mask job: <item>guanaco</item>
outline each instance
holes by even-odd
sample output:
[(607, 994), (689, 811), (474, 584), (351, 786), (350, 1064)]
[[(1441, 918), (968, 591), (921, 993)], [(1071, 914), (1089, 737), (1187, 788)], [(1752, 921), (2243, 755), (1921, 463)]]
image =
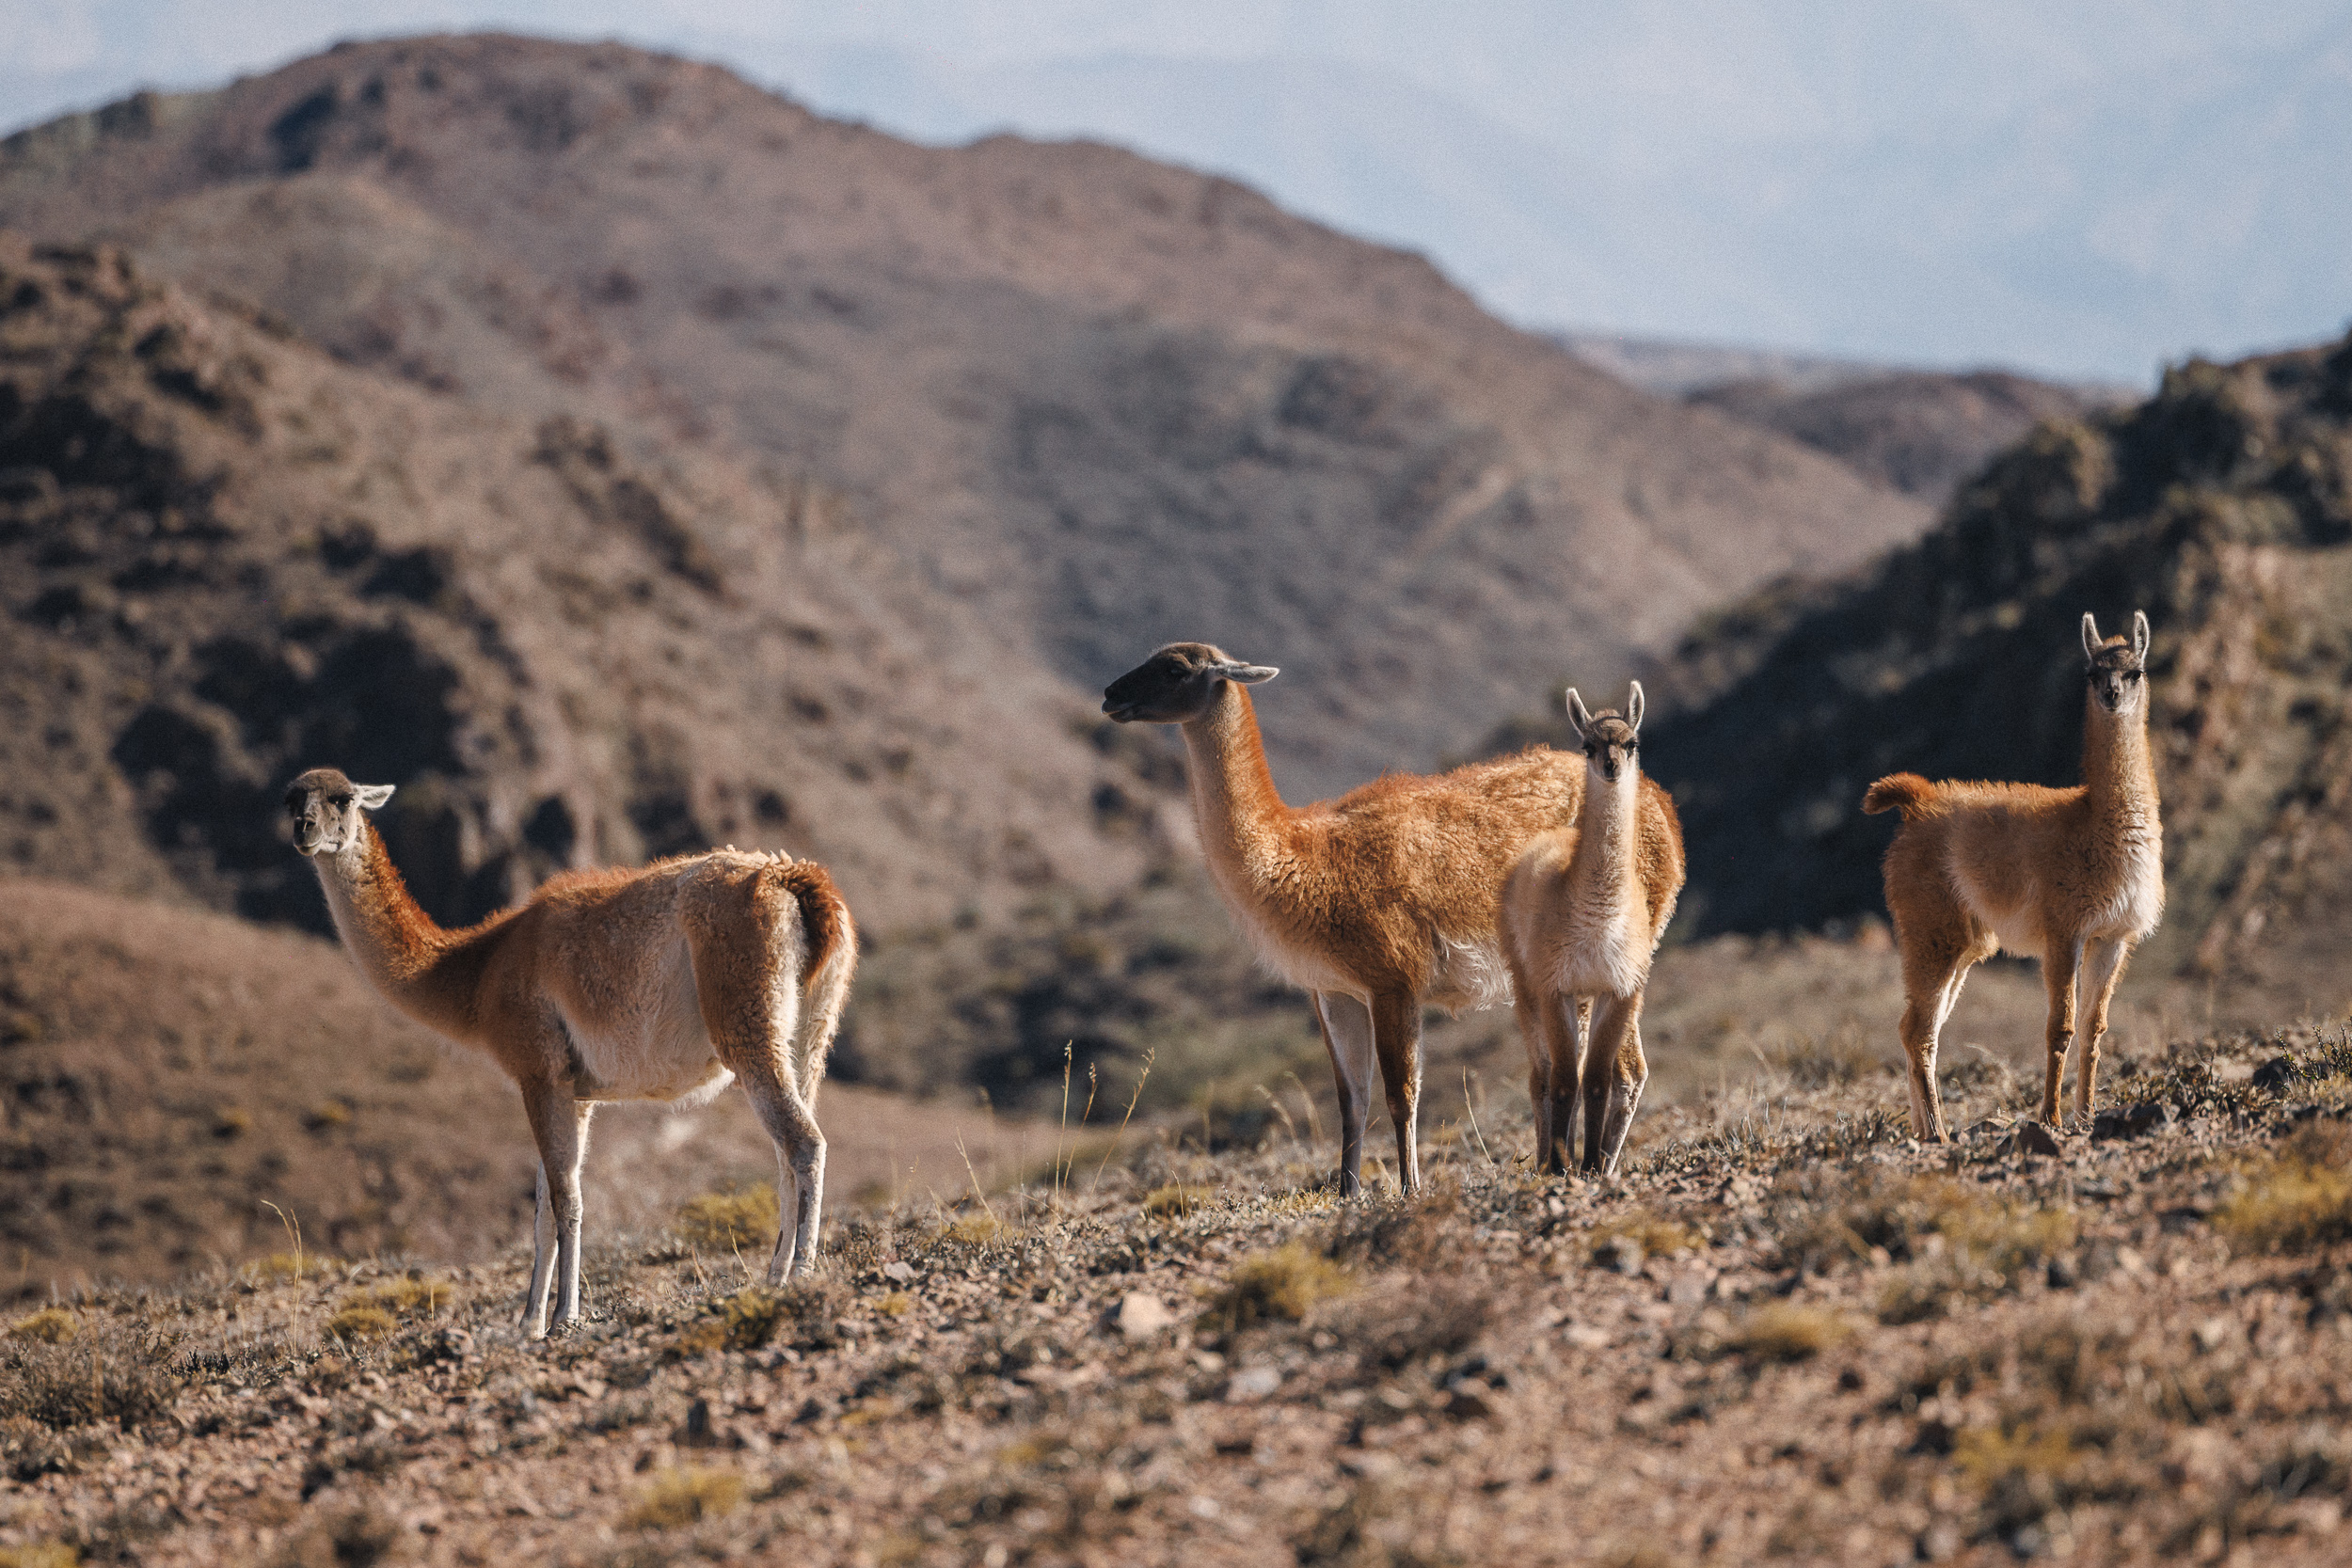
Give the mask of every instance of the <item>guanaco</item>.
[(1581, 1085), (1583, 1117), (1582, 1170), (1613, 1175), (1648, 1073), (1638, 1025), (1652, 960), (1686, 879), (1679, 822), (1669, 794), (1639, 769), (1638, 746), (1645, 695), (1635, 681), (1624, 711), (1589, 712), (1575, 688), (1565, 698), (1570, 724), (1585, 758), (1585, 779), (1577, 819), (1534, 837), (1519, 854), (1502, 891), (1500, 922), (1519, 1030), (1528, 1056), (1539, 1172), (1563, 1171)]
[(1184, 738), (1200, 837), (1217, 890), (1267, 968), (1310, 992), (1336, 1078), (1342, 1134), (1340, 1189), (1347, 1196), (1359, 1192), (1372, 1072), (1376, 1060), (1396, 1137), (1401, 1189), (1415, 1192), (1421, 1180), (1417, 1135), (1422, 1006), (1488, 1006), (1508, 999), (1510, 984), (1498, 950), (1495, 924), (1499, 888), (1520, 847), (1535, 833), (1574, 816), (1585, 772), (1574, 757), (1541, 747), (1434, 776), (1387, 775), (1333, 800), (1295, 808), (1282, 801), (1270, 775), (1248, 687), (1272, 679), (1278, 670), (1237, 660), (1209, 643), (1171, 642), (1106, 688), (1103, 711), (1116, 721), (1179, 724)]
[[(1909, 1066), (1913, 1133), (1924, 1141), (1948, 1139), (1935, 1072), (1938, 1037), (1971, 967), (2000, 950), (2042, 959), (2048, 1002), (2042, 1121), (2056, 1124), (2070, 1037), (2079, 1040), (2074, 1114), (2087, 1121), (2094, 1105), (2100, 1040), (2106, 1029), (2110, 999), (2131, 950), (2156, 927), (2165, 903), (2159, 801), (2148, 742), (2147, 617), (2136, 610), (2131, 638), (2101, 638), (2090, 612), (2080, 622), (2087, 677), (2082, 785), (2062, 789), (2010, 783), (1931, 782), (1902, 772), (1874, 782), (1863, 799), (1865, 812), (1900, 811), (1902, 821), (1883, 861), (1885, 894), (1899, 948), (1906, 1002), (1899, 1031)], [(2087, 1019), (2077, 1032), (2077, 986), (2089, 1003)]]
[(815, 1097), (855, 968), (856, 929), (826, 871), (810, 862), (727, 849), (663, 860), (642, 868), (564, 873), (521, 903), (462, 930), (443, 930), (415, 903), (367, 816), (391, 799), (392, 785), (357, 785), (336, 768), (305, 771), (284, 795), (295, 847), (316, 868), (338, 932), (364, 974), (393, 1007), (451, 1040), (488, 1054), (518, 1087), (538, 1153), (533, 1262), (521, 1324), (534, 1338), (574, 1322), (580, 1309), (580, 1169), (595, 1105), (606, 1101), (708, 1099), (738, 1079), (777, 1149), (784, 1203), (769, 1284), (805, 1272), (816, 1260), (826, 1148), (814, 1117)]

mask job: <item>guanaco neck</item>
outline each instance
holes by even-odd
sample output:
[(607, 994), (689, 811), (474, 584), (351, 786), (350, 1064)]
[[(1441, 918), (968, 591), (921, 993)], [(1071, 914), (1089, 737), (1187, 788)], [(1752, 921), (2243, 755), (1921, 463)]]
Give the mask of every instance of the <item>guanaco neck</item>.
[(2130, 828), (2154, 832), (2159, 829), (2158, 797), (2147, 738), (2148, 696), (2143, 690), (2136, 712), (2128, 715), (2107, 711), (2094, 697), (2087, 697), (2084, 752), (2084, 783), (2093, 810)]
[(449, 960), (458, 945), (453, 933), (444, 930), (414, 901), (373, 826), (362, 819), (360, 836), (333, 854), (313, 857), (337, 931), (372, 983), (395, 1006), (416, 1020), (447, 1032), (455, 1021), (457, 998), (451, 994)]
[(1638, 832), (1640, 769), (1627, 767), (1613, 783), (1597, 768), (1589, 765), (1580, 810), (1579, 832), (1569, 869), (1570, 896), (1577, 907), (1594, 910), (1630, 909), (1637, 904), (1640, 894), (1635, 849)]
[(1189, 778), (1198, 827), (1206, 857), (1221, 876), (1238, 875), (1253, 884), (1264, 868), (1260, 856), (1272, 847), (1270, 832), (1287, 820), (1291, 810), (1280, 799), (1265, 759), (1252, 702), (1244, 686), (1223, 681), (1206, 712), (1180, 725), (1187, 751)]

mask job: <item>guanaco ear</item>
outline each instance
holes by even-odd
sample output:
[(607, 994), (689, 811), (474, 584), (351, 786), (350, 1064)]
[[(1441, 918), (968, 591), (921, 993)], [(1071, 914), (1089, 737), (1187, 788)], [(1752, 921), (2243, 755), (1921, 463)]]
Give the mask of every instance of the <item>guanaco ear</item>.
[(1645, 704), (1645, 695), (1640, 681), (1633, 681), (1630, 685), (1627, 714), (1627, 722), (1637, 734), (1642, 723)]
[(363, 809), (373, 811), (380, 808), (388, 802), (394, 793), (395, 785), (354, 785), (354, 796), (356, 803)]
[(1593, 721), (1591, 714), (1584, 705), (1577, 689), (1571, 687), (1565, 694), (1565, 706), (1572, 731), (1579, 741), (1582, 741)]
[(1245, 685), (1260, 684), (1274, 678), (1279, 673), (1279, 668), (1245, 664), (1235, 661), (1229, 661), (1211, 667), (1211, 673), (1230, 681)]
[(2150, 626), (2144, 611), (2135, 610), (2132, 649), (2135, 660), (2143, 662), (2150, 643)]
[(2094, 657), (2103, 642), (2096, 628), (2094, 615), (2087, 610), (2082, 617), (2081, 633), (2084, 650), (2087, 657)]

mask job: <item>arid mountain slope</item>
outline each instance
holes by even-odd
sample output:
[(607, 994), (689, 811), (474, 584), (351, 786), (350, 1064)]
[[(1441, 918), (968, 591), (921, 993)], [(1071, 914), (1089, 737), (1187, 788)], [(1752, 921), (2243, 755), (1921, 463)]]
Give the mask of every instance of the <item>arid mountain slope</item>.
[(1645, 754), (1677, 797), (1692, 850), (1691, 932), (1810, 926), (1880, 909), (1879, 860), (1893, 821), (1858, 815), (1861, 791), (1884, 772), (2077, 783), (2083, 692), (2076, 625), (2085, 610), (2115, 627), (2144, 608), (2153, 621), (2153, 742), (2165, 808), (2169, 911), (2142, 963), (2273, 989), (2278, 1006), (2338, 1008), (2352, 990), (2343, 964), (2352, 942), (2352, 341), (2309, 351), (2173, 369), (2156, 396), (2134, 407), (2043, 428), (1979, 476), (1935, 531), (1850, 582), (1769, 594), (1696, 628), (1677, 662), (1659, 673), (1659, 699), (1682, 710), (1661, 719)]
[(1869, 376), (1824, 388), (1802, 389), (1769, 378), (1724, 383), (1699, 389), (1688, 401), (1776, 431), (1839, 458), (1872, 478), (1939, 507), (1999, 452), (2022, 440), (2042, 420), (2079, 419), (2104, 404), (2085, 391), (1997, 371), (1962, 374), (1906, 372)]
[(1926, 509), (1788, 440), (1638, 393), (1487, 316), (1422, 261), (1323, 230), (1235, 185), (1099, 147), (993, 140), (930, 150), (816, 117), (713, 69), (628, 50), (477, 36), (348, 46), (196, 101), (143, 101), (13, 137), (0, 156), (0, 221), (52, 238), (107, 231), (188, 286), (246, 297), (357, 362), (532, 414), (584, 410), (758, 455), (846, 494), (858, 529), (1064, 674), (1091, 685), (1168, 636), (1209, 636), (1291, 671), (1266, 702), (1279, 767), (1295, 789), (1321, 791), (1463, 748), (1561, 666), (1610, 670), (1667, 644), (1692, 614), (1783, 572), (1835, 573), (1921, 531)]
[(1132, 884), (1157, 851), (1155, 791), (1088, 738), (1096, 722), (1052, 675), (959, 606), (901, 586), (822, 527), (839, 499), (802, 476), (751, 473), (703, 452), (631, 451), (622, 434), (569, 417), (521, 420), (372, 377), (143, 276), (105, 247), (43, 255), (0, 235), (0, 853), (13, 866), (131, 893), (172, 889), (249, 915), (324, 925), (316, 888), (277, 832), (278, 790), (301, 767), (327, 762), (403, 789), (383, 818), (396, 855), (429, 909), (449, 921), (485, 913), (564, 863), (625, 862), (732, 839), (820, 856), (876, 929), (1003, 912), (1047, 884), (1103, 894)]

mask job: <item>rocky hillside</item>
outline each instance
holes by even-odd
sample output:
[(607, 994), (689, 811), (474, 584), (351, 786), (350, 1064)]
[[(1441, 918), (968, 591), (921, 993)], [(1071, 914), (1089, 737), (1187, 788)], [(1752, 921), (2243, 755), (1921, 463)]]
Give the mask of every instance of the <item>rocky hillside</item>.
[(1466, 747), (1564, 662), (1613, 667), (1670, 644), (1692, 615), (1784, 572), (1833, 573), (1920, 531), (1928, 510), (1789, 439), (1637, 392), (1486, 315), (1422, 260), (1333, 234), (1236, 185), (1100, 147), (994, 139), (942, 150), (818, 118), (712, 68), (612, 47), (477, 36), (348, 46), (198, 99), (140, 99), (12, 137), (0, 151), (0, 221), (49, 240), (110, 234), (161, 277), (261, 308), (344, 359), (457, 404), (648, 428), (669, 442), (740, 452), (845, 498), (826, 521), (892, 554), (907, 580), (1087, 688), (1169, 636), (1211, 637), (1287, 670), (1265, 702), (1279, 771), (1294, 790), (1318, 793)]
[(2176, 1045), (2119, 1061), (2114, 1080), (2140, 1115), (2034, 1152), (1992, 1084), (1954, 1085), (1962, 1142), (1924, 1151), (1901, 1134), (1892, 1070), (1724, 1094), (1699, 1107), (1643, 1115), (1622, 1181), (1534, 1181), (1514, 1166), (1524, 1120), (1439, 1128), (1422, 1196), (1342, 1202), (1315, 1182), (1330, 1146), (1284, 1136), (1216, 1158), (1158, 1139), (976, 1201), (918, 1193), (833, 1232), (826, 1272), (782, 1292), (758, 1289), (725, 1239), (672, 1230), (590, 1240), (583, 1321), (561, 1338), (523, 1343), (513, 1327), (525, 1258), (458, 1268), (310, 1255), (12, 1311), (0, 1348), (0, 1553), (18, 1563), (316, 1564), (772, 1560), (818, 1564), (1374, 1564), (2015, 1560), (2341, 1562), (2352, 1482), (2352, 1208), (2344, 1047), (2292, 1033)]
[(1893, 819), (1861, 817), (1856, 803), (1868, 782), (1891, 770), (2066, 784), (2078, 780), (2082, 693), (2076, 624), (2086, 610), (2114, 627), (2143, 608), (2153, 621), (2153, 743), (2166, 809), (2169, 912), (2145, 963), (2274, 986), (2281, 1006), (2337, 1007), (2348, 994), (2342, 957), (2352, 948), (2352, 339), (2340, 344), (2221, 365), (2192, 361), (2169, 372), (2157, 396), (2128, 408), (2043, 427), (1972, 481), (1935, 531), (1843, 584), (1784, 587), (1697, 626), (1656, 689), (1668, 707), (1645, 754), (1679, 801), (1692, 852), (1691, 932), (1817, 925), (1881, 909), (1878, 863)]
[(1094, 721), (1062, 686), (959, 606), (892, 585), (823, 528), (836, 496), (802, 475), (751, 471), (694, 451), (660, 451), (578, 418), (512, 419), (353, 371), (284, 333), (150, 277), (108, 246), (43, 252), (0, 237), (0, 850), (13, 865), (130, 892), (171, 889), (251, 916), (322, 923), (317, 892), (278, 834), (278, 792), (294, 771), (322, 761), (402, 788), (384, 818), (394, 851), (429, 909), (453, 921), (485, 912), (563, 864), (622, 862), (736, 839), (819, 855), (878, 928), (1005, 911), (1049, 882), (1105, 893), (1133, 882), (1153, 855), (1154, 789), (1089, 740)]
[(1820, 388), (1801, 388), (1770, 378), (1723, 382), (1694, 390), (1687, 400), (1790, 436), (1846, 462), (1869, 477), (1940, 508), (1994, 456), (2023, 439), (2046, 420), (2078, 420), (2111, 402), (2078, 389), (1997, 371), (1967, 373), (1905, 372), (1862, 376)]

